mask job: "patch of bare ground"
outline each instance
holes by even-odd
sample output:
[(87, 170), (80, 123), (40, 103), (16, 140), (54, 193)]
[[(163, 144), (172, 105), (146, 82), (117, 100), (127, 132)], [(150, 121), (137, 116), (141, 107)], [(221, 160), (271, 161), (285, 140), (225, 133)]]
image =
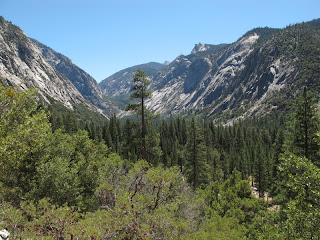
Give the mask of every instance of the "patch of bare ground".
[(249, 179), (252, 191), (252, 195), (256, 198), (259, 199), (263, 199), (267, 202), (269, 207), (268, 208), (269, 211), (280, 211), (280, 206), (278, 205), (272, 204), (272, 197), (270, 197), (268, 192), (264, 192), (264, 194), (262, 195), (260, 194), (255, 186), (256, 186), (255, 182), (253, 180), (252, 176), (250, 176)]

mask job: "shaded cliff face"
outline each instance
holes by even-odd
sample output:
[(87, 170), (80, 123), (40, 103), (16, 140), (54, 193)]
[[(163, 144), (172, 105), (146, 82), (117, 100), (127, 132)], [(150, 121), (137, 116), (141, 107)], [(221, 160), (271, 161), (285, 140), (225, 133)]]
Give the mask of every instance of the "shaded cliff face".
[(24, 33), (21, 29), (7, 22), (2, 18), (0, 18), (0, 76), (4, 85), (10, 85), (19, 87), (23, 89), (28, 88), (38, 88), (40, 94), (45, 102), (49, 103), (47, 96), (49, 96), (58, 101), (63, 103), (67, 107), (72, 109), (72, 105), (77, 104), (84, 104), (91, 108), (93, 108), (82, 96), (81, 94), (68, 79), (53, 68), (46, 60), (40, 51)]
[(55, 51), (34, 39), (31, 39), (34, 44), (40, 49), (42, 54), (45, 58), (50, 64), (52, 66), (58, 71), (67, 77), (85, 98), (92, 98), (92, 101), (97, 100), (102, 98), (102, 93), (97, 83), (94, 78), (93, 78), (87, 73), (80, 68), (75, 65), (70, 59), (63, 55)]
[(110, 116), (114, 113), (118, 113), (120, 110), (109, 100), (104, 96), (96, 80), (83, 70), (77, 66), (67, 57), (57, 52), (41, 43), (36, 40), (32, 39), (32, 41), (40, 50), (42, 54), (50, 65), (60, 73), (67, 77), (81, 94), (87, 100), (102, 111), (105, 115)]

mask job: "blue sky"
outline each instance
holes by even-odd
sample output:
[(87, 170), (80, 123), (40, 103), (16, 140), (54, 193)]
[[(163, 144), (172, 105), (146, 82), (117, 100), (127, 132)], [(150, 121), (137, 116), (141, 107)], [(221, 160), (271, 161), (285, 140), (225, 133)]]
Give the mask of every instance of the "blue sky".
[(263, 1), (255, 0), (240, 1), (188, 0), (0, 0), (0, 15), (18, 26), (30, 37), (34, 38), (70, 58), (73, 62), (93, 76), (98, 82), (118, 71), (131, 66), (152, 61), (158, 62), (171, 61), (180, 54), (189, 54), (196, 43), (207, 43), (211, 44), (230, 43), (235, 41), (248, 31), (256, 27), (271, 27), (282, 28), (295, 23), (320, 18), (320, 0), (276, 0)]

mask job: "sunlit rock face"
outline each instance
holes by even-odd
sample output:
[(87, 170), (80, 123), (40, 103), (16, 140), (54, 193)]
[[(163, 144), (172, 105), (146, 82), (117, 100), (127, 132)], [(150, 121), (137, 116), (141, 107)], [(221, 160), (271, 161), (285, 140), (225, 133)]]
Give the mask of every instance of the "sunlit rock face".
[(42, 54), (50, 65), (56, 70), (60, 73), (67, 77), (81, 94), (87, 100), (96, 107), (104, 114), (109, 117), (114, 113), (119, 113), (120, 111), (111, 101), (105, 98), (96, 80), (83, 70), (73, 63), (71, 59), (59, 53), (39, 42), (37, 40), (31, 39), (34, 44), (38, 47)]
[(62, 103), (67, 107), (72, 109), (72, 104), (87, 103), (80, 93), (68, 79), (53, 68), (46, 60), (37, 46), (35, 46), (22, 30), (8, 22), (7, 22), (2, 18), (0, 21), (0, 75), (4, 84), (16, 86), (23, 89), (28, 88), (37, 88), (45, 101), (49, 103), (48, 96)]

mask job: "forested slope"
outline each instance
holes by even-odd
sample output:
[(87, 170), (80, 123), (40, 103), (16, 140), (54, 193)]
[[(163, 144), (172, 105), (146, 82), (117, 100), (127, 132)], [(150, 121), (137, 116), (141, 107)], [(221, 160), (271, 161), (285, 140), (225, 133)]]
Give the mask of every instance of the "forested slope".
[[(136, 122), (129, 119), (121, 123), (115, 116), (109, 121), (100, 125), (96, 123), (86, 124), (83, 131), (77, 127), (56, 122), (54, 130), (48, 118), (48, 112), (36, 103), (36, 94), (29, 90), (19, 92), (12, 88), (0, 88), (0, 176), (1, 226), (9, 231), (12, 239), (24, 238), (69, 239), (201, 239), (290, 239), (313, 238), (319, 235), (318, 225), (319, 217), (319, 148), (317, 144), (318, 121), (311, 94), (305, 88), (296, 104), (292, 120), (285, 125), (285, 118), (274, 116), (268, 118), (247, 120), (229, 127), (217, 126), (196, 117), (189, 119), (179, 118), (147, 123), (147, 160), (141, 160), (140, 133)], [(254, 198), (248, 176), (252, 176), (257, 188), (261, 195), (267, 190), (273, 198), (272, 204), (280, 204), (280, 211), (269, 211), (266, 200)]]

